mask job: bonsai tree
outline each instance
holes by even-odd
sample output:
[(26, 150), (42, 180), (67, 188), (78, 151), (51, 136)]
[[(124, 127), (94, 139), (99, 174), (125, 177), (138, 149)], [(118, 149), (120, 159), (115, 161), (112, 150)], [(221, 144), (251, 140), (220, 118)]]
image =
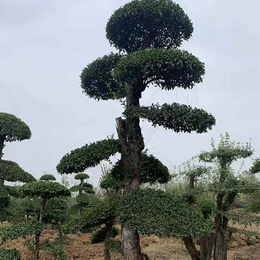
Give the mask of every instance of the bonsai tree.
[[(81, 86), (85, 94), (97, 100), (125, 99), (125, 106), (124, 117), (116, 118), (120, 149), (116, 149), (116, 140), (109, 139), (95, 144), (100, 148), (91, 153), (91, 144), (75, 150), (65, 156), (57, 167), (59, 173), (79, 172), (98, 163), (102, 159), (106, 159), (116, 152), (121, 151), (121, 161), (123, 172), (124, 194), (129, 194), (139, 187), (141, 182), (142, 162), (142, 153), (144, 149), (144, 143), (139, 123), (140, 118), (147, 119), (155, 126), (159, 125), (177, 132), (183, 132), (190, 133), (194, 131), (198, 133), (207, 132), (215, 123), (215, 118), (203, 110), (177, 103), (160, 105), (154, 104), (148, 107), (140, 107), (140, 101), (143, 90), (152, 85), (157, 86), (165, 90), (173, 90), (178, 87), (185, 89), (192, 89), (196, 83), (200, 83), (205, 72), (204, 65), (199, 59), (186, 51), (182, 51), (178, 49), (182, 42), (190, 38), (193, 31), (192, 23), (181, 7), (170, 0), (134, 0), (115, 11), (108, 21), (106, 28), (106, 35), (111, 45), (119, 51), (97, 59), (87, 66), (81, 74)], [(139, 236), (135, 229), (130, 229), (122, 225), (122, 241), (125, 260), (138, 260), (143, 259), (140, 247)]]
[[(48, 214), (45, 213), (45, 209), (49, 200), (60, 197), (63, 197), (70, 196), (70, 192), (67, 188), (56, 182), (44, 181), (36, 181), (31, 183), (25, 184), (20, 188), (24, 196), (36, 197), (41, 199), (41, 206), (39, 220), (36, 226), (35, 231), (35, 248), (36, 246), (35, 255), (35, 259), (38, 260), (39, 258), (40, 241), (40, 237), (43, 227), (43, 223), (45, 222), (50, 223), (53, 219), (53, 214)], [(57, 218), (55, 221), (57, 222)]]
[[(245, 218), (253, 220), (255, 218), (240, 214), (238, 215), (232, 212), (232, 206), (236, 197), (240, 194), (250, 194), (260, 189), (260, 182), (246, 171), (238, 175), (231, 167), (232, 163), (240, 159), (244, 159), (250, 157), (253, 153), (250, 142), (245, 145), (238, 143), (232, 142), (228, 134), (224, 136), (222, 136), (218, 147), (212, 141), (212, 150), (209, 152), (202, 152), (199, 156), (200, 161), (213, 164), (214, 167), (209, 167), (186, 164), (182, 172), (188, 177), (190, 192), (186, 199), (188, 203), (192, 206), (196, 205), (201, 208), (205, 219), (205, 223), (213, 219), (213, 229), (210, 233), (200, 237), (199, 242), (200, 250), (196, 249), (194, 238), (187, 236), (183, 237), (184, 244), (188, 250), (190, 255), (193, 260), (226, 260), (228, 247), (234, 229), (228, 225), (231, 219), (233, 222), (241, 221), (242, 223)], [(209, 182), (205, 191), (196, 191), (196, 182), (206, 174), (210, 175)], [(256, 162), (251, 169), (251, 174), (256, 171)]]
[(30, 129), (23, 121), (11, 114), (5, 113), (0, 113), (0, 199), (2, 203), (0, 203), (1, 212), (0, 217), (1, 220), (6, 220), (8, 213), (7, 215), (6, 209), (9, 204), (9, 199), (10, 195), (14, 195), (15, 191), (13, 187), (4, 185), (4, 181), (15, 182), (19, 181), (24, 183), (33, 181), (36, 179), (32, 175), (24, 171), (17, 163), (11, 161), (3, 160), (2, 161), (3, 151), (6, 142), (22, 141), (31, 137), (31, 133)]
[(76, 206), (79, 210), (80, 215), (84, 207), (86, 207), (89, 203), (89, 194), (94, 194), (95, 192), (92, 185), (83, 181), (89, 178), (89, 175), (88, 175), (84, 173), (80, 173), (75, 176), (76, 181), (77, 180), (80, 180), (80, 184), (72, 187), (70, 189), (71, 192), (79, 192), (78, 197), (77, 195), (76, 199), (78, 203)]

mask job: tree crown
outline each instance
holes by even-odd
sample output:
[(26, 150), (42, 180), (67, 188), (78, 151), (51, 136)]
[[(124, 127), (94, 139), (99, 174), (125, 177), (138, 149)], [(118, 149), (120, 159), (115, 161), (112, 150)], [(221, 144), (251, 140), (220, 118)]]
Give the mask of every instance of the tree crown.
[(132, 52), (147, 48), (175, 48), (181, 45), (182, 41), (190, 38), (193, 31), (193, 27), (190, 20), (179, 5), (174, 3), (170, 0), (134, 0), (115, 11), (108, 21), (106, 28), (106, 35), (110, 43), (115, 47), (120, 50), (128, 52)]
[(31, 135), (31, 133), (30, 129), (22, 120), (11, 114), (5, 113), (0, 113), (0, 136), (4, 136), (5, 141), (10, 142), (17, 141), (21, 141), (25, 139), (30, 139)]

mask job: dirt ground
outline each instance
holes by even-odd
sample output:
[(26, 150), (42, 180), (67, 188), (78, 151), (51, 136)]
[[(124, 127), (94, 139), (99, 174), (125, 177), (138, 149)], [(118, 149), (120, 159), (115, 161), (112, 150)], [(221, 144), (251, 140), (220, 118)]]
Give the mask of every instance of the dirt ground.
[[(159, 238), (155, 236), (148, 237), (142, 237), (141, 240), (142, 251), (146, 253), (150, 258), (152, 260), (189, 260), (190, 258), (184, 245), (181, 240), (173, 238)], [(83, 234), (80, 233), (76, 234), (68, 234), (69, 242), (66, 248), (67, 255), (69, 260), (103, 260), (104, 245), (102, 243), (94, 245), (90, 244), (91, 234)], [(228, 260), (260, 260), (260, 238), (256, 236), (249, 239), (242, 235), (234, 235), (230, 244), (230, 248), (228, 256)], [(33, 253), (26, 247), (24, 245), (25, 240), (21, 239), (17, 239), (0, 245), (0, 248), (15, 248), (19, 250), (21, 254), (21, 260), (33, 260)], [(52, 230), (47, 230), (42, 233), (41, 242), (43, 242), (47, 239), (52, 240), (58, 236), (57, 232)], [(45, 260), (54, 260), (46, 251), (40, 250), (40, 259)], [(122, 258), (118, 255), (112, 255), (112, 260), (118, 260)]]

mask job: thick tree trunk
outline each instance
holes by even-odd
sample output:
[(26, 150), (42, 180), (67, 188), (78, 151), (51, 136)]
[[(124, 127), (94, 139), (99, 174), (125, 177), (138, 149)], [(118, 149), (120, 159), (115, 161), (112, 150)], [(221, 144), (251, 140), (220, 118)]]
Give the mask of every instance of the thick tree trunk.
[(199, 252), (196, 248), (192, 238), (190, 237), (184, 237), (183, 239), (185, 246), (189, 253), (189, 256), (190, 254), (192, 260), (201, 260)]
[[(127, 114), (125, 121), (120, 118), (117, 119), (117, 129), (119, 138), (121, 145), (121, 158), (123, 166), (124, 172), (124, 182), (125, 180), (124, 194), (129, 194), (133, 192), (137, 188), (138, 188), (141, 182), (141, 153), (144, 147), (143, 138), (141, 133), (141, 129), (139, 123), (139, 117), (134, 115), (130, 113)], [(131, 230), (124, 226), (122, 226), (121, 234), (122, 238), (122, 244), (124, 255), (124, 260), (140, 260), (145, 257), (141, 254), (140, 241), (137, 231)], [(131, 111), (131, 108), (140, 107), (139, 100), (141, 96), (141, 92), (137, 87), (130, 84), (125, 84), (126, 97), (126, 104), (127, 112)]]
[(201, 260), (211, 260), (212, 258), (213, 251), (215, 238), (215, 234), (214, 233), (209, 236), (205, 236), (201, 238), (200, 239), (200, 254)]
[(143, 257), (141, 253), (140, 243), (139, 234), (135, 231), (131, 230), (124, 226), (122, 226), (122, 233), (121, 240), (124, 253), (124, 260), (143, 260)]
[(105, 239), (105, 243), (104, 256), (104, 260), (111, 260), (110, 251), (108, 247), (109, 241), (110, 243), (111, 233), (112, 228), (113, 226), (114, 220), (115, 219), (111, 220), (107, 223), (106, 224), (105, 228), (106, 232)]

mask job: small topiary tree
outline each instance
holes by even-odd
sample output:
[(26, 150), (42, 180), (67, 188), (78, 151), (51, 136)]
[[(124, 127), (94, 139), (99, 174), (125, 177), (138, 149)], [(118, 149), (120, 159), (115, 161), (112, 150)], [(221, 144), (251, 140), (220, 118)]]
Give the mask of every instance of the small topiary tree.
[[(139, 122), (141, 117), (151, 122), (154, 126), (159, 125), (177, 132), (183, 132), (190, 133), (194, 131), (198, 133), (207, 132), (215, 123), (215, 118), (203, 110), (176, 103), (160, 105), (154, 104), (149, 107), (140, 107), (140, 101), (142, 94), (149, 86), (154, 85), (166, 90), (173, 90), (178, 87), (185, 89), (192, 89), (196, 83), (200, 83), (205, 72), (204, 65), (200, 60), (188, 52), (177, 49), (184, 40), (188, 40), (191, 36), (193, 31), (192, 23), (181, 7), (170, 0), (134, 0), (115, 11), (108, 21), (106, 28), (106, 35), (109, 41), (119, 52), (115, 54), (111, 54), (95, 60), (84, 69), (81, 75), (81, 85), (85, 94), (97, 100), (121, 99), (125, 97), (125, 105), (124, 118), (117, 118), (117, 130), (119, 138), (123, 176), (124, 194), (130, 194), (141, 185), (142, 155), (144, 144)], [(94, 153), (90, 153), (90, 145), (75, 150), (65, 156), (57, 167), (59, 173), (79, 172), (99, 162), (101, 158), (106, 159), (117, 151), (113, 150), (108, 144), (109, 140), (105, 140), (104, 146), (102, 142), (97, 143), (101, 149), (96, 149)], [(122, 225), (122, 240), (125, 260), (140, 260), (144, 257), (141, 252), (138, 233)]]
[(0, 113), (0, 199), (2, 203), (0, 203), (0, 220), (5, 220), (9, 217), (6, 209), (9, 204), (9, 199), (13, 189), (11, 186), (6, 187), (4, 184), (4, 181), (15, 182), (19, 181), (24, 183), (33, 181), (36, 179), (32, 175), (24, 171), (17, 163), (10, 161), (2, 160), (3, 152), (4, 147), (6, 142), (22, 141), (31, 137), (31, 132), (29, 127), (20, 119), (11, 114), (5, 113)]
[(84, 173), (80, 173), (75, 176), (75, 180), (80, 180), (80, 181), (79, 185), (76, 185), (70, 188), (70, 191), (73, 192), (77, 192), (79, 193), (77, 197), (76, 196), (76, 200), (78, 204), (75, 205), (78, 210), (80, 215), (84, 207), (88, 206), (89, 202), (89, 194), (94, 194), (95, 192), (92, 185), (84, 181), (85, 180), (89, 178), (89, 175), (88, 175)]
[(56, 178), (51, 174), (45, 174), (41, 176), (40, 179), (40, 180), (45, 181), (56, 181)]
[(70, 191), (65, 187), (60, 184), (55, 182), (45, 181), (36, 181), (31, 183), (25, 184), (20, 188), (22, 193), (26, 196), (35, 197), (41, 198), (41, 207), (38, 225), (37, 226), (35, 234), (35, 248), (36, 246), (35, 255), (35, 259), (38, 260), (39, 258), (40, 241), (40, 237), (42, 230), (44, 221), (45, 222), (50, 223), (53, 219), (52, 220), (53, 214), (51, 213), (52, 214), (45, 213), (45, 211), (47, 204), (50, 199), (52, 199), (60, 197), (65, 197), (70, 196)]

